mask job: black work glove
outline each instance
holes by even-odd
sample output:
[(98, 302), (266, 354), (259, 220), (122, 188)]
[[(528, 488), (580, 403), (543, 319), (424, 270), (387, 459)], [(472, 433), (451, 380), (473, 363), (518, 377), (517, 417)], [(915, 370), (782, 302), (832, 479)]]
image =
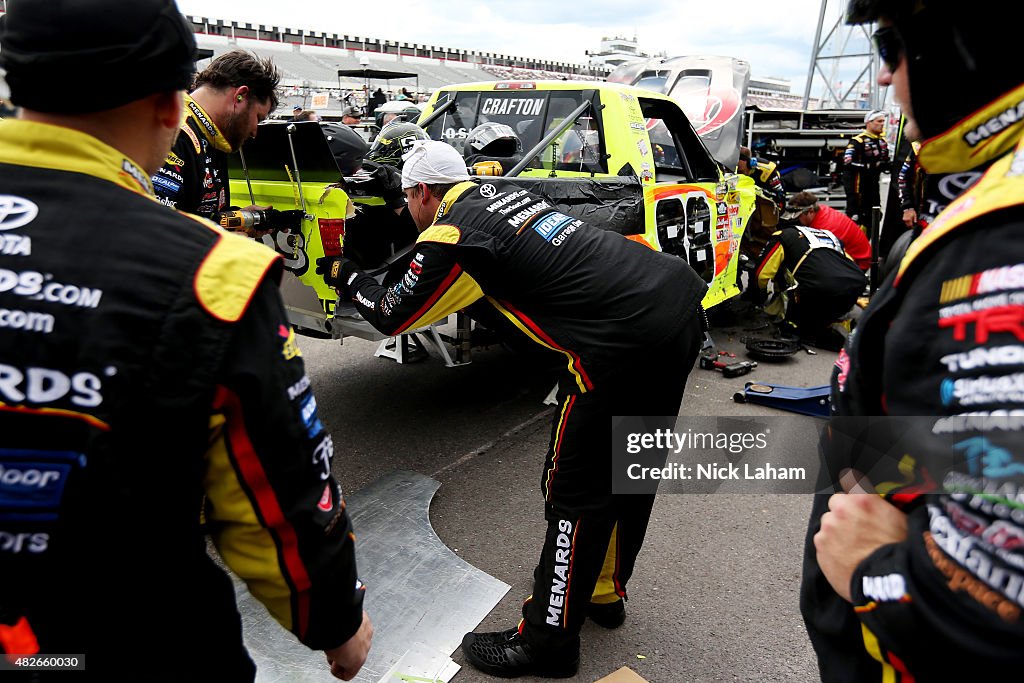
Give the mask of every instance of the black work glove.
[(325, 283), (336, 290), (343, 299), (351, 301), (354, 297), (354, 291), (350, 286), (352, 282), (361, 272), (354, 262), (342, 256), (330, 257), (326, 256), (317, 259), (315, 272), (322, 275)]
[(401, 173), (392, 166), (369, 161), (363, 161), (362, 166), (363, 170), (368, 172), (369, 176), (375, 181), (373, 186), (374, 190), (379, 192), (381, 197), (389, 208), (400, 208), (406, 204), (405, 194), (402, 185)]

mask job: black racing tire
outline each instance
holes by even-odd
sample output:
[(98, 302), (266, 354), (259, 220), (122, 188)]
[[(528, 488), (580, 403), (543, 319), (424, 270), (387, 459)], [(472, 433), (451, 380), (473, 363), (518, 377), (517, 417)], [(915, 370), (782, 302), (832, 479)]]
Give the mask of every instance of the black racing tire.
[(908, 229), (897, 237), (894, 241), (879, 270), (878, 277), (878, 284), (882, 283), (893, 269), (898, 267), (901, 262), (914, 238), (914, 231)]
[(751, 339), (746, 344), (747, 354), (758, 360), (771, 361), (780, 360), (793, 355), (798, 352), (801, 348), (799, 341), (780, 339)]

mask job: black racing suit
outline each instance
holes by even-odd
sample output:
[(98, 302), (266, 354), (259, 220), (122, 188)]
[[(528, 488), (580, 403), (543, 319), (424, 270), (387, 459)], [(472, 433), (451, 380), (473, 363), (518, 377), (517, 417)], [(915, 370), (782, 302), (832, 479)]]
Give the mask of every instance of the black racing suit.
[[(829, 497), (817, 496), (807, 537), (800, 605), (826, 681), (883, 681), (1018, 680), (1024, 666), (1024, 362), (1024, 147), (1013, 148), (1024, 130), (1020, 119), (978, 150), (968, 147), (969, 134), (1004, 110), (1017, 110), (1024, 98), (1019, 88), (1015, 97), (1007, 97), (974, 114), (948, 133), (923, 143), (918, 159), (930, 176), (972, 168), (988, 172), (927, 227), (872, 300), (833, 374), (832, 406), (842, 425), (871, 416), (927, 416), (929, 448), (918, 451), (911, 447), (892, 463), (884, 498), (907, 513), (909, 526), (907, 540), (878, 548), (858, 566), (851, 580), (852, 606), (834, 593), (819, 569), (813, 541)], [(859, 438), (848, 449), (826, 440), (831, 467), (850, 465), (853, 452), (866, 453)], [(937, 461), (947, 464), (943, 470), (928, 465)]]
[(208, 218), (230, 206), (230, 194), (228, 172), (228, 155), (232, 149), (210, 117), (195, 100), (186, 94), (184, 119), (176, 140), (163, 166), (152, 178), (155, 193), (163, 203), (173, 208)]
[(851, 139), (845, 150), (843, 160), (843, 181), (846, 198), (846, 214), (863, 225), (869, 225), (871, 208), (880, 205), (880, 190), (879, 183), (880, 175), (890, 162), (888, 144), (884, 137), (863, 131)]
[[(402, 281), (386, 289), (364, 274), (352, 281), (356, 306), (367, 322), (389, 335), (427, 325), (473, 303), (489, 307), (535, 343), (561, 355), (565, 363), (542, 483), (548, 531), (531, 598), (524, 607), (523, 636), (536, 647), (573, 656), (588, 601), (609, 602), (623, 595), (645, 532), (654, 496), (613, 496), (610, 483), (612, 415), (677, 416), (686, 379), (696, 357), (701, 336), (698, 309), (707, 286), (685, 262), (557, 212), (543, 199), (504, 180), (465, 182), (453, 187), (442, 200), (434, 224), (421, 234)], [(614, 560), (598, 582), (607, 551)]]
[(921, 200), (923, 175), (918, 168), (916, 148), (917, 144), (915, 141), (910, 147), (898, 173), (898, 195), (900, 202), (900, 207), (904, 210), (912, 209), (919, 213), (921, 208)]
[(0, 121), (0, 184), (15, 210), (4, 217), (0, 256), (0, 570), (0, 610), (9, 624), (26, 620), (44, 654), (85, 654), (93, 680), (253, 680), (255, 668), (244, 649), (232, 582), (209, 555), (201, 518), (225, 562), (284, 627), (312, 649), (333, 648), (345, 642), (362, 624), (362, 588), (358, 587), (351, 530), (340, 489), (331, 474), (332, 441), (317, 418), (316, 403), (277, 289), (281, 263), (269, 249), (162, 206), (151, 195), (150, 177), (120, 152), (85, 134), (37, 122)]
[(796, 289), (790, 292), (785, 318), (793, 323), (799, 336), (812, 340), (818, 339), (824, 328), (837, 320), (852, 308), (866, 283), (864, 274), (843, 250), (842, 243), (829, 231), (800, 226), (787, 226), (773, 233), (763, 250), (755, 272), (759, 288), (765, 289), (770, 280), (783, 287), (786, 273), (797, 283)]

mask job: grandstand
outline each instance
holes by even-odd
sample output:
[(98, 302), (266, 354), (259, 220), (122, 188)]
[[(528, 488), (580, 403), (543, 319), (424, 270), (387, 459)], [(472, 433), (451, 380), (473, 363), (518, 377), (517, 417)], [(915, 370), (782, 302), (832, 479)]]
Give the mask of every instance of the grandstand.
[[(338, 81), (337, 70), (363, 68), (408, 71), (417, 74), (421, 93), (429, 93), (444, 85), (474, 80), (495, 79), (492, 75), (473, 65), (453, 65), (434, 63), (418, 58), (404, 58), (401, 62), (381, 56), (359, 58), (340, 49), (315, 46), (302, 46), (241, 38), (233, 41), (220, 37), (196, 35), (200, 47), (213, 50), (213, 57), (235, 48), (242, 48), (263, 56), (271, 57), (282, 73), (282, 81), (284, 85), (324, 88), (360, 89), (365, 83), (355, 80)], [(403, 81), (398, 87), (404, 86), (412, 90), (412, 81)]]
[[(583, 80), (604, 80), (610, 72), (608, 68), (436, 46), (301, 30), (188, 16), (200, 48), (211, 51), (213, 57), (238, 47), (271, 58), (281, 71), (284, 97), (276, 115), (287, 116), (294, 105), (311, 108), (313, 95), (328, 95), (326, 108), (317, 107), (325, 118), (340, 118), (342, 110), (348, 105), (365, 106), (364, 85), (394, 93), (404, 87), (424, 98), (437, 89), (450, 84), (477, 81), (558, 79)], [(762, 89), (752, 82), (747, 104), (776, 107), (797, 108), (796, 96), (773, 88)], [(349, 78), (339, 80), (338, 71), (364, 68), (416, 73), (416, 79), (365, 82)], [(0, 15), (6, 11), (6, 0), (0, 0)]]
[[(603, 80), (607, 72), (582, 65), (370, 38), (344, 36), (188, 16), (200, 48), (211, 50), (213, 58), (232, 49), (241, 48), (272, 59), (281, 71), (285, 98), (277, 113), (289, 112), (295, 104), (308, 108), (314, 94), (328, 94), (328, 106), (320, 112), (325, 117), (337, 117), (346, 104), (365, 105), (363, 86), (369, 85), (371, 91), (379, 87), (386, 91), (396, 92), (403, 87), (425, 97), (437, 89), (449, 84), (475, 81), (559, 79)], [(339, 79), (337, 71), (364, 68), (415, 73), (417, 78), (391, 82), (375, 81), (367, 83), (349, 78)]]

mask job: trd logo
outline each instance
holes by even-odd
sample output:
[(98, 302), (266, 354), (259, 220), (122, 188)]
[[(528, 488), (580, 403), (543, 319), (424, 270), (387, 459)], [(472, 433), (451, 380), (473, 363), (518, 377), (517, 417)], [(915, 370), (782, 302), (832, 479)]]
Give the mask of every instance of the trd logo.
[(1020, 341), (1024, 341), (1024, 306), (1018, 305), (1006, 305), (978, 311), (974, 311), (946, 318), (939, 320), (939, 328), (953, 328), (953, 340), (958, 341), (966, 341), (968, 328), (972, 323), (974, 327), (974, 342), (980, 344), (987, 343), (991, 334), (998, 333), (1007, 333), (1012, 334)]

